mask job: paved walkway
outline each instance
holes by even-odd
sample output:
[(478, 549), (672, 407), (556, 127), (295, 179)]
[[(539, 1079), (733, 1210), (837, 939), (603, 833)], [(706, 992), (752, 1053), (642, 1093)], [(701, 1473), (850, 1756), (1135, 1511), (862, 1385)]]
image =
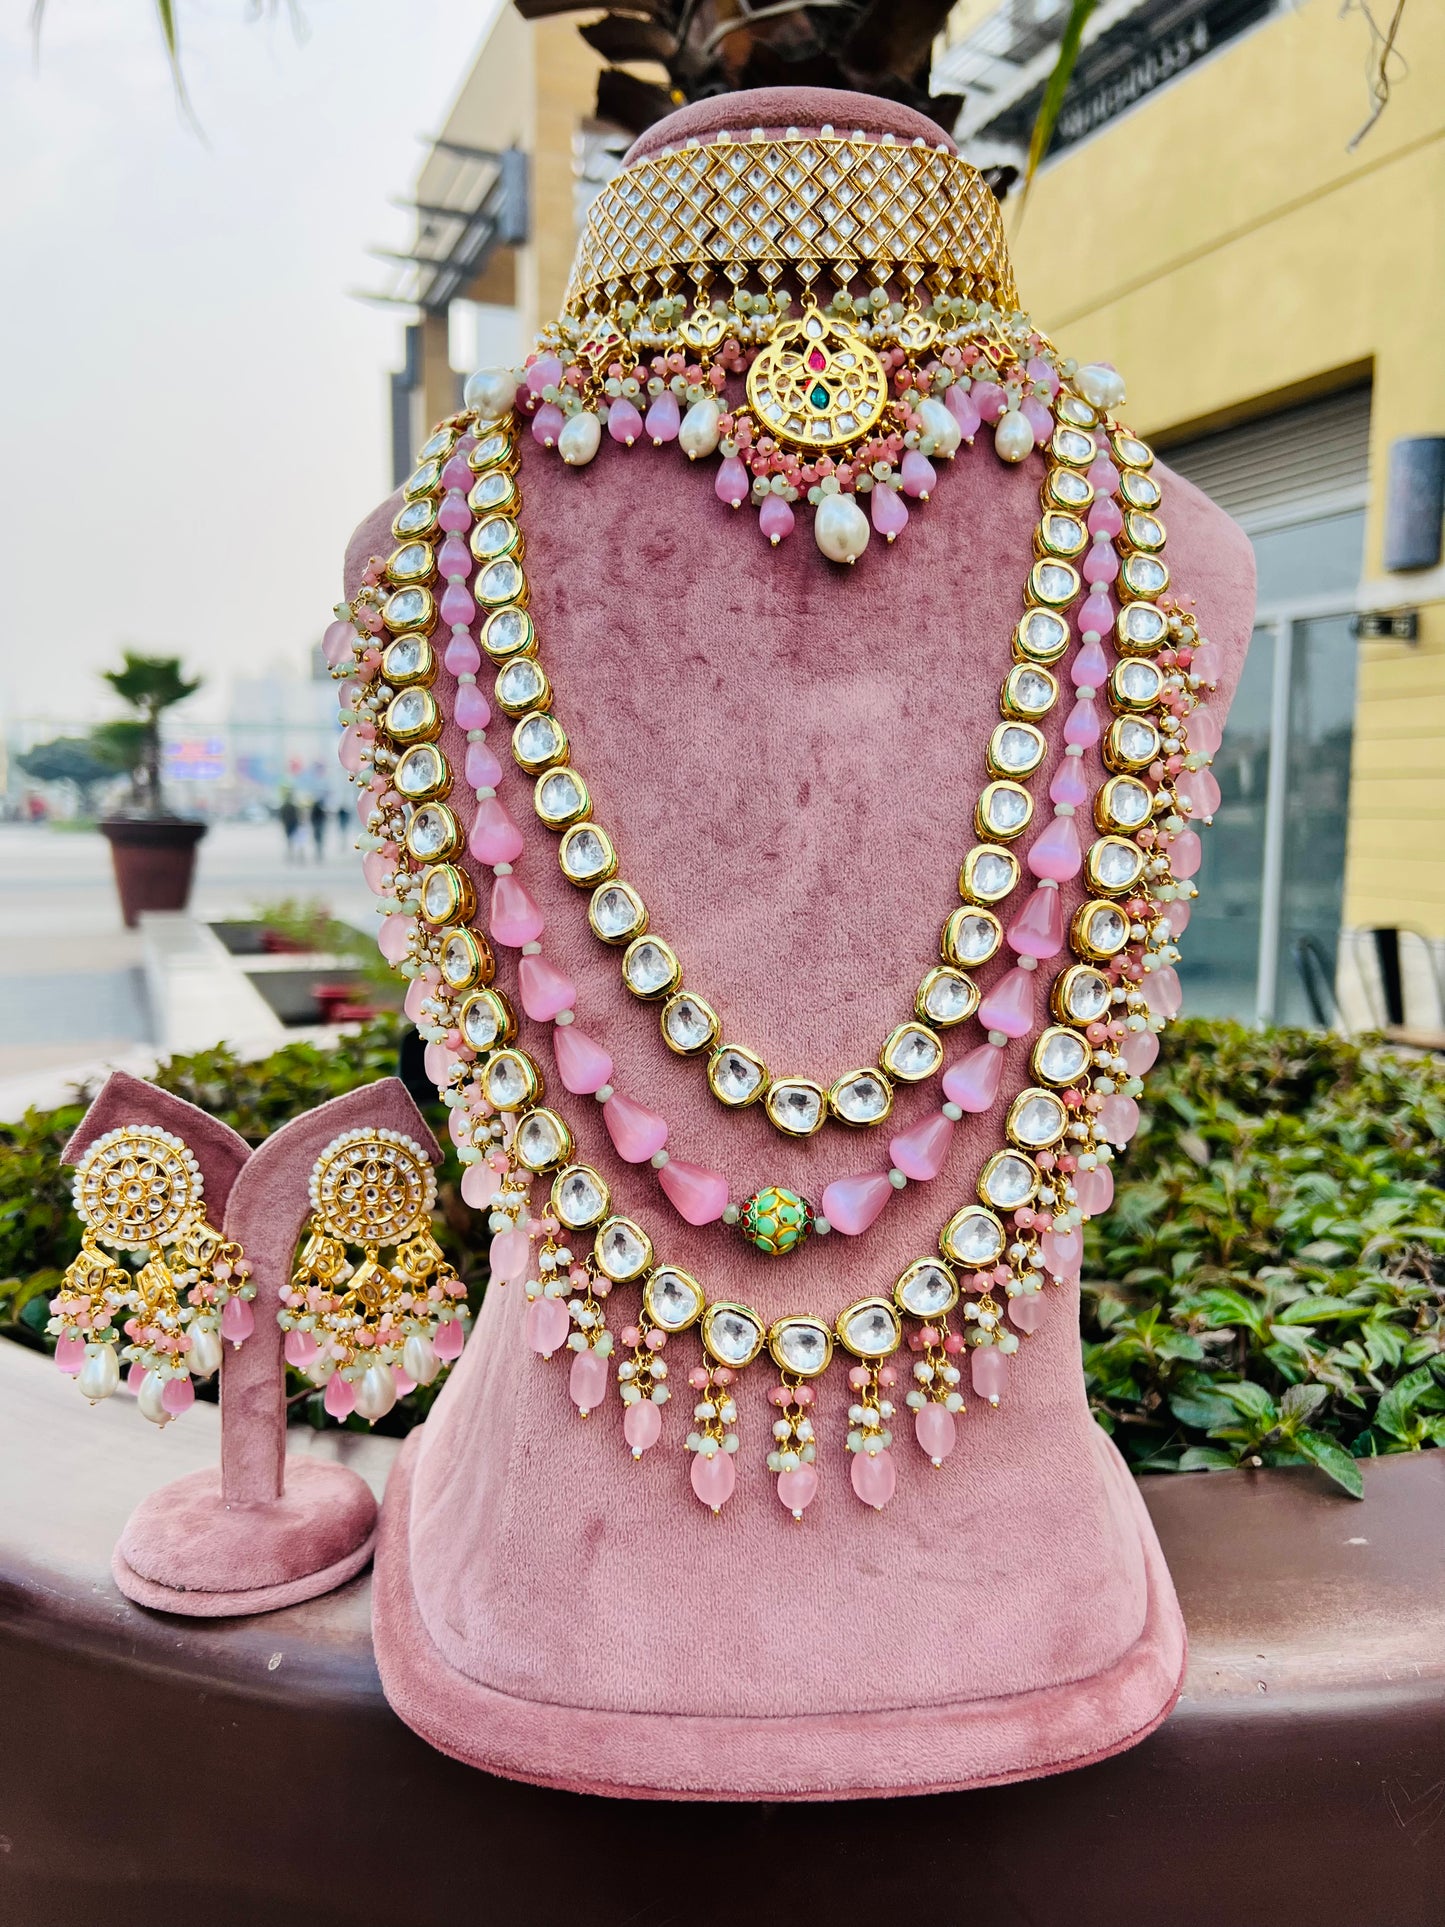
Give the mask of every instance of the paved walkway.
[[(67, 1071), (86, 1076), (107, 1064), (141, 1072), (154, 1060), (155, 1027), (146, 1001), (140, 933), (123, 927), (111, 873), (108, 845), (98, 833), (74, 833), (45, 826), (0, 825), (0, 1116), (13, 1116), (29, 1101), (48, 1102)], [(333, 913), (370, 931), (376, 922), (357, 856), (332, 825), (323, 861), (287, 862), (276, 825), (216, 825), (202, 842), (192, 909), (202, 917), (243, 916), (288, 897), (320, 901)]]

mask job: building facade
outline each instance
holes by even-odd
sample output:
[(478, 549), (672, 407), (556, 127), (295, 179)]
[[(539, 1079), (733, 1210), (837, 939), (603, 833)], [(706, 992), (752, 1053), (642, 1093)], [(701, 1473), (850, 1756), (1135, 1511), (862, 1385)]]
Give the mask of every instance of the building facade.
[[(1025, 205), (1006, 208), (1018, 279), (1035, 317), (1069, 351), (1125, 370), (1131, 423), (1241, 522), (1253, 540), (1259, 567), (1259, 622), (1218, 768), (1225, 798), (1211, 836), (1190, 940), (1193, 1007), (1253, 1019), (1387, 1016), (1373, 930), (1420, 933), (1405, 970), (1415, 1021), (1440, 1022), (1429, 966), (1445, 940), (1445, 572), (1439, 553), (1440, 503), (1429, 491), (1445, 464), (1445, 369), (1432, 322), (1445, 278), (1445, 9), (1407, 7), (1389, 103), (1364, 136), (1372, 45), (1367, 17), (1324, 0), (1103, 0), (1092, 19), (1054, 144)], [(461, 88), (443, 140), (527, 157), (526, 237), (495, 252), (466, 294), (514, 309), (519, 343), (558, 306), (585, 201), (611, 170), (626, 141), (590, 120), (598, 62), (566, 16), (527, 24), (507, 7)], [(979, 165), (1021, 157), (1056, 50), (1064, 0), (963, 0), (938, 46), (934, 84), (967, 96), (956, 134)], [(445, 315), (424, 314), (415, 397), (418, 422), (454, 405)], [(446, 195), (451, 159), (440, 144), (420, 176), (418, 202)], [(1412, 538), (1400, 568), (1402, 516)]]

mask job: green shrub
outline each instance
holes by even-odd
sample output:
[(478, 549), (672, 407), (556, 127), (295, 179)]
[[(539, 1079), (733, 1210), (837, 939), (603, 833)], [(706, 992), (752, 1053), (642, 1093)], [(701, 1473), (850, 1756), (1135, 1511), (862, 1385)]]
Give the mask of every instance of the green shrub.
[[(1142, 1130), (1119, 1169), (1115, 1207), (1087, 1231), (1083, 1361), (1092, 1409), (1138, 1470), (1182, 1470), (1313, 1461), (1353, 1494), (1361, 1488), (1354, 1457), (1422, 1449), (1445, 1441), (1445, 1067), (1325, 1034), (1192, 1021), (1176, 1026), (1151, 1077)], [(0, 1331), (42, 1344), (47, 1301), (80, 1239), (58, 1153), (84, 1111), (83, 1101), (0, 1128)], [(386, 1018), (324, 1050), (298, 1043), (249, 1065), (224, 1048), (169, 1062), (154, 1081), (223, 1119), (253, 1144), (302, 1110), (395, 1070), (400, 1025)], [(438, 1234), (477, 1306), (485, 1281), (485, 1233), (460, 1201), (451, 1164), (438, 1201)], [(383, 1421), (382, 1430), (402, 1431), (424, 1414), (431, 1396), (419, 1393)], [(288, 1393), (314, 1423), (327, 1423), (314, 1389), (292, 1373)], [(445, 1142), (443, 1109), (430, 1105), (427, 1120)]]

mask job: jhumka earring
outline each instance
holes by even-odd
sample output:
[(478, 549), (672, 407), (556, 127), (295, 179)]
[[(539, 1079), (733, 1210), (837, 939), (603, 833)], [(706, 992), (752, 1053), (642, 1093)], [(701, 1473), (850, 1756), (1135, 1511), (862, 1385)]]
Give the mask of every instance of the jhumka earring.
[[(112, 1394), (119, 1386), (121, 1338), (143, 1416), (162, 1426), (195, 1402), (194, 1378), (211, 1376), (221, 1363), (223, 1337), (239, 1346), (255, 1327), (249, 1268), (239, 1245), (224, 1239), (204, 1217), (202, 1174), (184, 1140), (158, 1127), (132, 1126), (108, 1132), (92, 1145), (75, 1170), (74, 1205), (85, 1226), (80, 1252), (65, 1272), (47, 1329), (57, 1338), (56, 1361), (93, 1403)], [(101, 1248), (147, 1255), (135, 1276)]]
[[(309, 1183), (313, 1211), (291, 1284), (281, 1292), (280, 1324), (286, 1332), (285, 1359), (325, 1388), (325, 1409), (338, 1420), (354, 1412), (373, 1424), (416, 1385), (433, 1383), (443, 1365), (460, 1355), (466, 1332), (465, 1288), (431, 1233), (430, 1219), (436, 1196), (435, 1174), (424, 1149), (410, 1137), (388, 1130), (356, 1129), (336, 1138), (319, 1156)], [(348, 1245), (361, 1247), (360, 1263), (350, 1261)], [(380, 1252), (392, 1248), (391, 1263), (382, 1263)]]

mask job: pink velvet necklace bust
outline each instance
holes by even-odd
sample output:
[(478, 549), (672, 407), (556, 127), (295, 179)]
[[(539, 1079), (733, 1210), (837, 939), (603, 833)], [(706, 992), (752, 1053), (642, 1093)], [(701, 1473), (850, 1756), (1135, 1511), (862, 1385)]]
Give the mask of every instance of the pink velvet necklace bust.
[[(692, 1499), (676, 1406), (665, 1442), (634, 1463), (615, 1399), (583, 1423), (566, 1395), (566, 1369), (524, 1349), (520, 1291), (491, 1289), (462, 1362), (398, 1465), (383, 1507), (375, 1606), (376, 1648), (388, 1697), (405, 1720), (441, 1749), (495, 1772), (547, 1784), (637, 1797), (820, 1798), (952, 1789), (1057, 1771), (1132, 1745), (1166, 1715), (1179, 1688), (1185, 1637), (1172, 1587), (1132, 1480), (1087, 1411), (1073, 1290), (1054, 1289), (996, 1411), (971, 1398), (954, 1454), (937, 1470), (907, 1440), (895, 1498), (878, 1514), (859, 1505), (847, 1482), (845, 1375), (818, 1385), (821, 1490), (800, 1525), (787, 1516), (763, 1467), (773, 1415), (766, 1372), (741, 1381), (738, 1491), (718, 1517)], [(576, 753), (638, 889), (698, 984), (774, 1071), (838, 1072), (868, 1061), (907, 1010), (955, 895), (958, 859), (1029, 565), (1041, 468), (963, 449), (894, 547), (875, 540), (853, 569), (832, 566), (802, 534), (774, 550), (674, 450), (615, 450), (576, 472), (524, 439), (521, 485), (533, 613)], [(669, 1117), (673, 1155), (727, 1171), (732, 1197), (778, 1182), (817, 1199), (831, 1180), (871, 1161), (843, 1131), (789, 1143), (755, 1112), (720, 1113), (697, 1071), (661, 1046), (655, 1008), (629, 997), (542, 839), (530, 838), (525, 880), (547, 918), (549, 954), (577, 980), (579, 1018), (615, 1056), (617, 1083)], [(904, 1265), (935, 1248), (939, 1188), (910, 1190), (864, 1237), (817, 1239), (793, 1259), (772, 1263), (716, 1226), (689, 1228), (642, 1170), (619, 1161), (592, 1106), (572, 1099), (581, 1156), (606, 1175), (617, 1207), (642, 1219), (667, 1259), (770, 1319), (887, 1292)], [(1254, 565), (1244, 536), (1190, 485), (1163, 476), (1171, 574), (1228, 664), (1213, 706), (1222, 715), (1236, 682), (1251, 623)], [(649, 132), (629, 158), (723, 129), (843, 127), (943, 139), (931, 122), (882, 100), (803, 90), (734, 96), (685, 109)], [(998, 1115), (964, 1117), (949, 1167), (971, 1171), (998, 1140)], [(349, 594), (370, 554), (387, 552), (394, 501), (364, 522), (348, 553)], [(508, 770), (499, 793), (520, 822), (531, 817), (527, 778)], [(925, 1119), (937, 1094), (899, 1092), (896, 1128)], [(1027, 1078), (1023, 1043), (1010, 1047), (999, 1109)], [(544, 1028), (524, 1023), (523, 1043), (546, 1062)], [(516, 955), (506, 953), (497, 982), (514, 994)], [(443, 746), (459, 766), (465, 737), (450, 726)]]

